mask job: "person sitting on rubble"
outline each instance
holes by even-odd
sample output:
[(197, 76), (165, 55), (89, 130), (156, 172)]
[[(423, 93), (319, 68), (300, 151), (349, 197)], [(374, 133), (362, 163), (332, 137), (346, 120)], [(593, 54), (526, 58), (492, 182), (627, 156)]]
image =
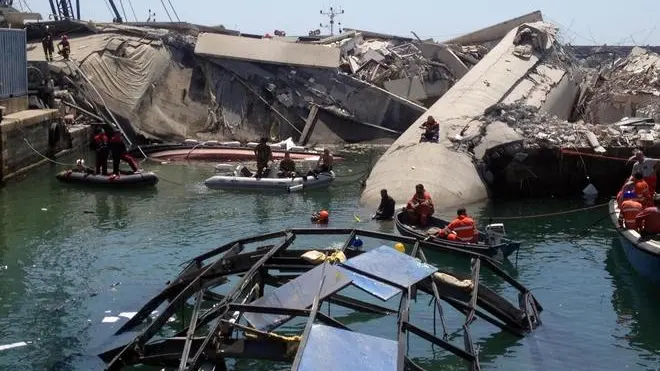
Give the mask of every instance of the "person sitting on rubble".
[(429, 217), (433, 215), (434, 211), (434, 206), (430, 194), (424, 188), (423, 184), (417, 184), (415, 193), (404, 209), (407, 214), (408, 220), (411, 224), (419, 226), (423, 228), (427, 225)]
[(280, 161), (279, 165), (279, 169), (278, 176), (285, 178), (291, 177), (295, 177), (296, 173), (296, 167), (295, 162), (291, 159), (289, 151), (285, 151), (284, 158)]
[(443, 229), (437, 232), (436, 236), (442, 238), (446, 238), (450, 240), (455, 240), (466, 243), (476, 243), (478, 238), (478, 232), (476, 228), (476, 224), (472, 218), (468, 216), (465, 208), (459, 208), (457, 211), (457, 217)]
[(69, 60), (70, 52), (70, 43), (67, 35), (63, 35), (61, 40), (58, 44), (58, 53), (62, 55), (64, 60), (67, 61)]
[(634, 180), (634, 175), (639, 172), (641, 172), (644, 180), (648, 185), (652, 196), (656, 191), (657, 177), (656, 175), (658, 171), (660, 160), (651, 158), (646, 158), (644, 154), (641, 150), (638, 149), (634, 151), (633, 156), (628, 159), (628, 162), (635, 160), (635, 163), (633, 164), (631, 176), (630, 181)]
[(433, 116), (428, 116), (426, 121), (419, 127), (425, 130), (421, 137), (420, 142), (432, 142), (437, 143), (439, 139), (439, 125)]
[(641, 172), (638, 172), (633, 175), (634, 189), (635, 193), (638, 201), (645, 207), (651, 206), (652, 202), (652, 196), (650, 192), (649, 187), (645, 180), (644, 180)]
[(134, 173), (139, 172), (137, 161), (128, 153), (126, 146), (123, 141), (121, 133), (118, 131), (114, 131), (111, 136), (109, 143), (109, 147), (112, 155), (113, 163), (113, 177), (116, 177), (120, 175), (119, 165), (121, 160), (123, 160), (128, 163)]
[(392, 197), (388, 195), (387, 189), (382, 189), (380, 193), (381, 193), (381, 202), (376, 212), (371, 219), (378, 220), (390, 220), (393, 218), (395, 211), (395, 201)]
[(623, 195), (623, 201), (621, 204), (619, 216), (619, 225), (627, 229), (636, 229), (636, 218), (639, 213), (643, 210), (642, 204), (637, 200), (637, 196), (634, 191), (625, 191)]
[(660, 195), (655, 195), (653, 198), (653, 202), (654, 206), (646, 208), (639, 213), (636, 217), (635, 226), (642, 236), (643, 237), (651, 235), (655, 235), (660, 233)]
[(256, 157), (257, 167), (257, 172), (255, 176), (258, 179), (262, 177), (268, 170), (268, 163), (272, 162), (273, 158), (272, 154), (272, 150), (267, 143), (267, 138), (262, 137), (258, 145), (254, 149), (254, 153)]

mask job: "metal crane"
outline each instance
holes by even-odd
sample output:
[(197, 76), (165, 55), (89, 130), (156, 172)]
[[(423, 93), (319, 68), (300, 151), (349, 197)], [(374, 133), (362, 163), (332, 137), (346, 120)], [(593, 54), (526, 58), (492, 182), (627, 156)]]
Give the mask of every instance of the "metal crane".
[[(75, 13), (74, 17), (74, 8), (71, 3), (71, 0), (49, 0), (50, 6), (53, 16), (55, 20), (75, 19), (81, 20), (80, 10), (81, 10), (80, 4), (80, 0), (76, 0)], [(115, 4), (114, 0), (108, 0), (111, 6), (114, 13), (116, 23), (122, 23), (123, 20)]]

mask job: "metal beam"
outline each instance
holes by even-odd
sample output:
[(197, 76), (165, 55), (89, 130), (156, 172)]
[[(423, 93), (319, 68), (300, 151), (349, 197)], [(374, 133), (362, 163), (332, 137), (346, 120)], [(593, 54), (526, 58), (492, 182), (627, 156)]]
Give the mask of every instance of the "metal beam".
[[(284, 241), (278, 245), (272, 248), (255, 263), (239, 282), (230, 292), (226, 297), (225, 302), (219, 304), (217, 308), (221, 308), (234, 301), (237, 295), (241, 293), (247, 284), (262, 266), (265, 262), (281, 250), (286, 249), (295, 240), (296, 235), (286, 231), (286, 237)], [(193, 370), (199, 366), (202, 354), (208, 346), (210, 341), (215, 335), (221, 323), (219, 320), (213, 327), (207, 336), (203, 344), (190, 362), (190, 366)], [(216, 313), (221, 309), (215, 309), (210, 311), (210, 313)], [(224, 307), (223, 315), (227, 313), (228, 309)]]

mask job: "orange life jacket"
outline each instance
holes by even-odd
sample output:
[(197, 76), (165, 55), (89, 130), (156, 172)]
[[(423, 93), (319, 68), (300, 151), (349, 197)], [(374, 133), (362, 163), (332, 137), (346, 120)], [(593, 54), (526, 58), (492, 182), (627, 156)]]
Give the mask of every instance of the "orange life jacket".
[(644, 205), (648, 207), (651, 203), (651, 195), (649, 189), (648, 183), (646, 181), (642, 180), (638, 180), (636, 181), (635, 182), (635, 192), (639, 201)]
[[(422, 209), (428, 209), (429, 212), (432, 213), (434, 209), (433, 203), (429, 192), (425, 191), (422, 197), (419, 197), (417, 193), (415, 193), (411, 199), (408, 204), (408, 208), (412, 208), (412, 204), (415, 203), (419, 204)], [(428, 201), (428, 205), (422, 205), (420, 204), (424, 201)]]
[(465, 215), (460, 215), (453, 221), (447, 227), (452, 230), (456, 233), (458, 239), (462, 242), (473, 242), (476, 232), (476, 227), (475, 223), (473, 219)]
[(624, 201), (621, 205), (621, 215), (623, 216), (625, 228), (630, 229), (636, 229), (636, 216), (644, 209), (641, 203), (635, 200), (628, 199)]

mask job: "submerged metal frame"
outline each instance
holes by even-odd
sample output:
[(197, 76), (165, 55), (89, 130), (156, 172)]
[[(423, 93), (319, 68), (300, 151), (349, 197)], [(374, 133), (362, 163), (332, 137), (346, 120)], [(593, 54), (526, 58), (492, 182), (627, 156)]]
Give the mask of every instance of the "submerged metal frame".
[[(374, 276), (346, 265), (341, 267), (401, 290), (401, 299), (398, 310), (398, 370), (425, 370), (406, 357), (408, 335), (413, 334), (443, 348), (468, 362), (470, 371), (480, 371), (479, 361), (472, 342), (469, 325), (478, 317), (517, 336), (523, 336), (541, 324), (539, 314), (543, 309), (528, 289), (501, 269), (499, 263), (485, 255), (410, 237), (356, 229), (292, 229), (250, 237), (231, 242), (190, 260), (181, 273), (116, 331), (115, 335), (134, 329), (145, 321), (153, 310), (168, 302), (164, 310), (129, 342), (118, 348), (109, 350), (99, 355), (107, 364), (106, 371), (121, 370), (123, 366), (137, 364), (167, 365), (177, 367), (179, 371), (198, 370), (202, 367), (219, 370), (226, 370), (225, 358), (249, 358), (293, 362), (292, 370), (297, 370), (312, 324), (317, 320), (329, 326), (351, 331), (348, 327), (337, 320), (318, 311), (323, 301), (362, 312), (383, 315), (394, 313), (390, 309), (334, 293), (323, 300), (319, 297), (326, 276), (322, 276), (318, 292), (310, 309), (283, 308), (245, 304), (255, 292), (257, 297), (263, 296), (264, 285), (278, 286), (286, 283), (289, 276), (271, 275), (268, 270), (297, 273), (307, 271), (317, 266), (307, 262), (300, 257), (306, 250), (286, 250), (298, 236), (331, 235), (349, 235), (340, 249), (350, 258), (365, 252), (351, 247), (356, 237), (366, 237), (413, 245), (409, 255), (426, 263), (424, 249), (439, 251), (470, 259), (471, 275), (463, 277), (473, 281), (469, 293), (442, 282), (432, 274), (409, 287), (404, 287), (381, 277)], [(276, 335), (239, 324), (241, 315), (247, 312), (309, 317), (300, 341), (282, 338)], [(440, 317), (444, 336), (440, 338), (410, 323), (410, 302), (415, 299), (418, 290), (430, 295), (434, 304), (434, 319), (437, 312)], [(190, 298), (195, 298), (192, 314), (186, 327), (174, 336), (154, 341), (155, 335), (162, 330), (177, 308), (181, 308)], [(448, 343), (442, 301), (466, 315), (462, 326), (464, 349)], [(478, 281), (484, 267), (518, 290), (519, 301), (516, 307)], [(224, 296), (210, 290), (227, 282), (227, 276), (241, 275), (241, 280)], [(243, 253), (246, 244), (267, 242), (274, 239), (284, 239), (278, 243), (264, 245), (253, 251)], [(207, 324), (210, 329), (202, 336), (194, 335)], [(210, 309), (202, 310), (202, 301), (215, 303)], [(240, 338), (233, 335), (238, 332), (257, 336)], [(334, 251), (330, 249), (314, 249), (330, 253)], [(217, 260), (205, 264), (211, 257)]]

